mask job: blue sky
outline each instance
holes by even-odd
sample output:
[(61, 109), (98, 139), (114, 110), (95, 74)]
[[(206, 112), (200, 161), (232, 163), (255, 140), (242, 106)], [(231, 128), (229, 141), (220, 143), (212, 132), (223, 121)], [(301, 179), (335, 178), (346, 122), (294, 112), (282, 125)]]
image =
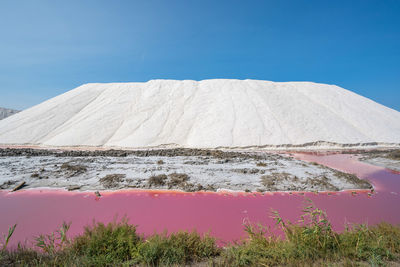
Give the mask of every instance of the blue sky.
[(358, 1), (299, 0), (295, 1), (274, 0), (268, 1), (246, 0), (238, 1), (178, 0), (108, 1), (94, 0), (90, 1), (32, 0), (28, 1), (2, 0), (0, 4), (0, 106), (21, 109), (29, 107), (85, 83), (92, 82), (112, 82), (145, 81), (156, 78), (171, 79), (192, 79), (197, 80), (215, 78), (257, 79), (277, 81), (311, 81), (338, 85), (400, 111), (400, 0)]

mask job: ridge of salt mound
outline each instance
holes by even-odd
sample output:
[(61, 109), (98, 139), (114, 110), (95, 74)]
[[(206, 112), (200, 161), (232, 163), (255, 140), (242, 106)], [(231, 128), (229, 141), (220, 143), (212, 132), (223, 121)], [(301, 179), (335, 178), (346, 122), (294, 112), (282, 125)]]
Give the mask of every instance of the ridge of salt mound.
[(400, 142), (400, 112), (393, 110), (338, 86), (305, 82), (277, 82), (254, 80), (239, 80), (217, 79), (199, 81), (153, 80), (142, 83), (98, 83), (86, 84), (5, 119), (0, 121), (0, 144), (52, 146), (87, 146), (133, 148), (166, 147), (207, 148), (292, 147), (327, 146), (335, 144), (345, 146), (385, 144), (398, 146)]

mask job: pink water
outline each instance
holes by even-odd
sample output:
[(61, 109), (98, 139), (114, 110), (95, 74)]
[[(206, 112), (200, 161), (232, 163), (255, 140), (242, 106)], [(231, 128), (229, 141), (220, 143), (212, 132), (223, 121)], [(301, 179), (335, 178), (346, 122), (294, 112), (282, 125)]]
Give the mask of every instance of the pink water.
[(283, 218), (296, 221), (299, 217), (305, 196), (312, 199), (317, 207), (325, 209), (336, 230), (341, 230), (346, 222), (375, 224), (384, 221), (396, 224), (400, 223), (400, 174), (378, 167), (359, 162), (354, 156), (337, 154), (333, 155), (295, 154), (297, 158), (324, 164), (330, 167), (356, 174), (363, 179), (369, 179), (374, 185), (376, 191), (371, 195), (369, 190), (360, 190), (355, 194), (351, 192), (321, 193), (288, 193), (282, 192), (262, 194), (242, 193), (233, 194), (215, 193), (184, 193), (163, 191), (138, 191), (132, 190), (113, 192), (102, 192), (102, 198), (96, 198), (93, 192), (69, 192), (58, 190), (23, 190), (13, 193), (0, 190), (0, 233), (6, 233), (10, 225), (18, 224), (10, 244), (12, 246), (20, 241), (30, 245), (35, 235), (50, 232), (57, 229), (63, 221), (72, 222), (70, 236), (83, 232), (83, 226), (90, 224), (93, 220), (105, 222), (112, 221), (114, 217), (126, 215), (132, 223), (138, 225), (138, 231), (146, 235), (165, 230), (169, 232), (195, 229), (199, 232), (209, 232), (220, 240), (220, 244), (240, 239), (245, 236), (243, 229), (243, 222), (250, 221), (254, 223), (258, 222), (273, 226), (273, 221), (270, 217), (271, 208), (279, 211)]

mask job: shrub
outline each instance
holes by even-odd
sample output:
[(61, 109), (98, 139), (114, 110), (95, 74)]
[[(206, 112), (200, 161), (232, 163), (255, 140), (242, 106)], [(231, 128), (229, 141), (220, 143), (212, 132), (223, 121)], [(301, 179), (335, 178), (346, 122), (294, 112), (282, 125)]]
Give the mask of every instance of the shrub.
[(387, 155), (388, 158), (395, 160), (400, 160), (400, 150), (396, 150), (389, 152)]
[(136, 226), (128, 224), (128, 219), (124, 218), (119, 222), (114, 222), (106, 225), (102, 223), (95, 223), (91, 226), (86, 226), (83, 234), (75, 238), (71, 247), (72, 252), (78, 255), (83, 256), (97, 258), (109, 263), (121, 262), (133, 259), (137, 257), (137, 246), (141, 240), (141, 239), (136, 232)]
[(8, 244), (14, 232), (17, 225), (17, 224), (12, 225), (14, 226), (9, 227), (8, 232), (8, 234), (3, 237), (4, 240), (1, 244), (0, 242), (0, 247), (2, 247), (2, 250), (6, 250)]
[(139, 248), (140, 261), (148, 265), (154, 266), (163, 265), (186, 264), (214, 257), (220, 254), (220, 249), (216, 246), (215, 239), (207, 235), (202, 237), (196, 232), (180, 232), (169, 235), (169, 236), (165, 233), (161, 235), (154, 235), (147, 239), (146, 242), (142, 243)]
[(268, 165), (266, 163), (262, 162), (258, 162), (257, 161), (256, 166), (261, 167), (265, 167)]
[(169, 178), (168, 185), (170, 188), (175, 186), (179, 186), (184, 184), (185, 182), (189, 180), (189, 176), (187, 174), (181, 173), (173, 173), (168, 175)]
[(59, 251), (69, 246), (70, 242), (70, 241), (67, 237), (67, 233), (69, 230), (71, 223), (69, 223), (63, 222), (63, 223), (59, 230), (50, 234), (44, 235), (39, 235), (39, 236), (35, 238), (36, 243), (35, 245), (47, 254), (54, 254)]
[(165, 185), (165, 182), (167, 179), (168, 178), (167, 175), (163, 174), (160, 175), (152, 176), (148, 179), (148, 185), (151, 186), (161, 186)]
[(74, 172), (78, 173), (82, 173), (87, 171), (87, 167), (83, 165), (72, 165), (68, 163), (63, 163), (60, 168), (63, 169)]
[(122, 183), (123, 179), (127, 176), (124, 174), (109, 174), (99, 180), (102, 185), (106, 188), (113, 188), (118, 186), (121, 181)]
[(330, 223), (325, 212), (315, 207), (312, 202), (308, 200), (308, 204), (304, 209), (299, 224), (294, 224), (284, 221), (277, 212), (273, 210), (273, 217), (279, 227), (284, 233), (284, 239), (270, 232), (268, 228), (261, 225), (256, 226), (249, 224), (245, 224), (245, 230), (248, 234), (248, 239), (239, 244), (228, 247), (222, 255), (222, 259), (215, 264), (222, 266), (271, 266), (276, 265), (305, 266), (312, 265), (321, 266), (346, 263), (352, 266), (355, 264), (368, 262), (372, 265), (380, 265), (389, 261), (398, 261), (400, 257), (400, 227), (384, 223), (370, 227), (363, 225), (348, 226), (344, 232), (339, 234), (333, 231)]
[[(64, 223), (60, 230), (52, 234), (39, 237), (37, 245), (43, 250), (42, 254), (37, 251), (19, 246), (17, 250), (11, 251), (4, 249), (0, 250), (0, 266), (129, 266), (190, 265), (195, 262), (210, 261), (211, 266), (364, 266), (368, 264), (374, 266), (389, 264), (398, 264), (400, 260), (400, 227), (384, 223), (370, 227), (366, 225), (347, 225), (345, 230), (341, 233), (334, 232), (325, 212), (315, 206), (311, 201), (307, 201), (300, 219), (296, 224), (283, 220), (277, 211), (272, 211), (272, 216), (278, 227), (284, 233), (284, 238), (275, 234), (266, 226), (247, 223), (244, 226), (247, 233), (247, 239), (235, 244), (227, 246), (223, 249), (217, 247), (215, 239), (207, 235), (202, 236), (195, 232), (179, 232), (169, 235), (165, 233), (152, 235), (145, 240), (136, 233), (136, 226), (128, 224), (127, 218), (123, 218), (120, 222), (113, 222), (106, 225), (99, 223), (86, 227), (84, 233), (73, 240), (68, 240), (66, 234), (69, 228), (69, 224)], [(10, 228), (7, 241), (11, 238), (15, 226)]]

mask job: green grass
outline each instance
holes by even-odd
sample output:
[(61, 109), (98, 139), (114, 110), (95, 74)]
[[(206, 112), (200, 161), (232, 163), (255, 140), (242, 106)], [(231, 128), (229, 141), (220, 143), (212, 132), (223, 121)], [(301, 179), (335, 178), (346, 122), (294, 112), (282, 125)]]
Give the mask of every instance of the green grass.
[(196, 232), (185, 232), (154, 234), (146, 238), (138, 234), (135, 225), (130, 224), (126, 218), (108, 224), (96, 223), (86, 227), (82, 234), (72, 239), (68, 239), (67, 234), (70, 224), (63, 223), (60, 229), (49, 235), (42, 235), (36, 238), (36, 249), (20, 247), (11, 251), (6, 246), (16, 226), (11, 227), (8, 235), (4, 236), (3, 248), (0, 252), (0, 266), (161, 266), (180, 266), (200, 264), (212, 266), (366, 266), (384, 266), (390, 263), (400, 263), (400, 227), (384, 223), (373, 226), (361, 225), (347, 225), (346, 229), (340, 233), (334, 232), (325, 212), (314, 206), (312, 202), (308, 201), (303, 210), (303, 214), (297, 223), (293, 223), (283, 220), (277, 211), (272, 211), (272, 215), (278, 228), (283, 232), (283, 236), (274, 233), (266, 226), (247, 223), (244, 227), (247, 234), (247, 238), (238, 243), (219, 248), (216, 244), (216, 240), (208, 235), (201, 235)]
[(216, 246), (215, 239), (207, 235), (201, 237), (198, 233), (194, 232), (190, 233), (186, 232), (179, 232), (169, 235), (169, 236), (165, 233), (161, 235), (154, 235), (148, 238), (145, 242), (141, 243), (138, 249), (138, 258), (140, 262), (150, 266), (169, 265), (180, 264), (178, 265), (188, 264), (192, 262), (198, 262), (218, 256), (222, 250)]
[(271, 266), (275, 265), (290, 266), (303, 266), (316, 265), (320, 266), (331, 265), (346, 265), (355, 266), (365, 264), (375, 266), (384, 265), (389, 262), (395, 262), (400, 263), (400, 227), (384, 223), (369, 227), (365, 225), (348, 225), (343, 233), (337, 233), (333, 231), (325, 212), (317, 208), (312, 204), (304, 208), (299, 224), (294, 224), (284, 221), (275, 210), (273, 216), (277, 224), (284, 234), (285, 239), (269, 232), (269, 229), (259, 225), (246, 225), (245, 229), (248, 234), (248, 239), (236, 245), (230, 247), (223, 253), (221, 261), (216, 264), (222, 266)]
[(8, 244), (10, 239), (12, 236), (14, 232), (17, 225), (18, 224), (14, 224), (13, 226), (9, 228), (8, 234), (3, 236), (4, 241), (2, 245), (0, 242), (0, 246), (2, 246), (2, 249), (3, 251), (6, 250)]
[(137, 251), (139, 243), (142, 242), (142, 238), (136, 233), (136, 226), (129, 224), (127, 219), (123, 218), (120, 222), (114, 222), (106, 225), (102, 223), (93, 223), (93, 225), (85, 227), (84, 233), (73, 240), (69, 248), (73, 254), (81, 257), (85, 257), (109, 264), (119, 262), (123, 262), (133, 260), (137, 255)]
[(27, 248), (19, 246), (16, 250), (1, 250), (0, 255), (0, 266), (123, 266), (140, 265), (147, 266), (165, 266), (189, 264), (195, 262), (205, 261), (220, 254), (222, 249), (216, 246), (216, 240), (208, 235), (201, 235), (196, 232), (179, 232), (168, 235), (167, 233), (151, 235), (146, 240), (143, 236), (137, 235), (136, 226), (129, 224), (127, 219), (123, 218), (120, 222), (115, 221), (106, 225), (98, 222), (84, 228), (84, 233), (70, 240), (66, 234), (69, 228), (70, 224), (63, 223), (60, 229), (51, 234), (36, 236), (36, 249)]

